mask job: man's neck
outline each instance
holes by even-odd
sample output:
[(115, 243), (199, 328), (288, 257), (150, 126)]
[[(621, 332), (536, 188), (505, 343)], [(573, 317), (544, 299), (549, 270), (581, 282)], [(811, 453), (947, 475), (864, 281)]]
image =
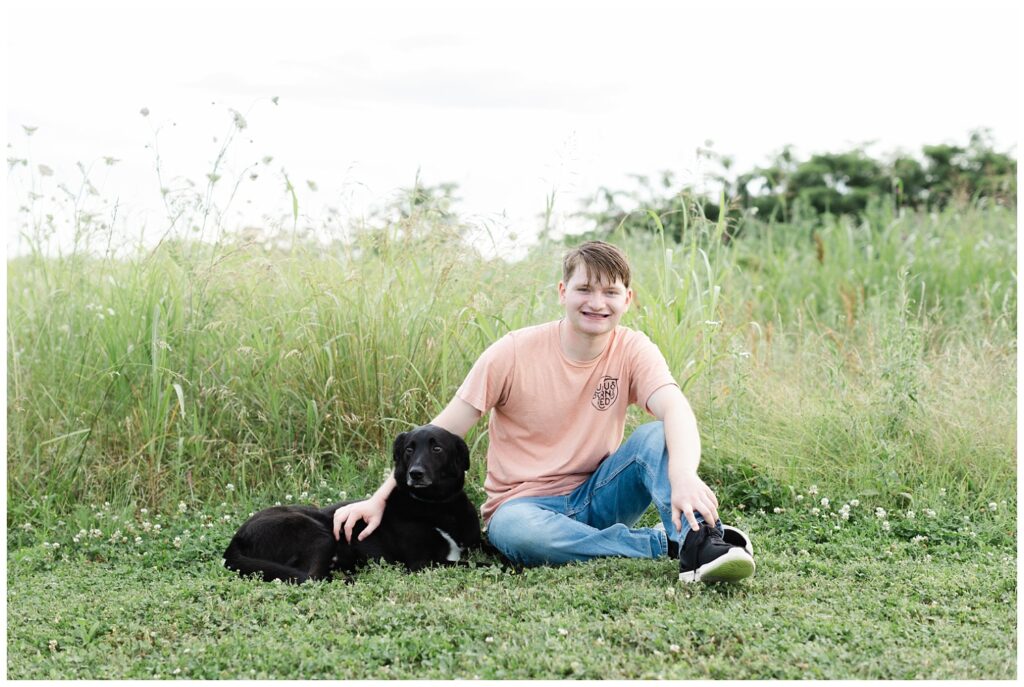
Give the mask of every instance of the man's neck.
[(601, 356), (607, 346), (613, 332), (598, 336), (586, 336), (575, 331), (564, 318), (559, 324), (559, 339), (562, 352), (568, 359), (574, 362), (583, 363), (589, 362)]

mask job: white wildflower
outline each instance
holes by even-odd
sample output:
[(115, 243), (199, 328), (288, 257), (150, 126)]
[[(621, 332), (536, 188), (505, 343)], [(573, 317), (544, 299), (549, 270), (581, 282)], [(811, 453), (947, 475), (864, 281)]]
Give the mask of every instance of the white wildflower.
[(558, 634), (563, 637), (568, 635), (569, 634), (568, 630), (563, 628), (559, 628), (558, 630)]
[(827, 498), (822, 498), (820, 502), (821, 506), (825, 508), (829, 508), (830, 504), (830, 500)]
[(812, 495), (816, 495), (818, 493), (818, 489), (817, 486), (812, 484), (808, 489), (808, 494)]
[(855, 507), (859, 506), (859, 502), (860, 503), (858, 499), (853, 499), (849, 502), (852, 507)]
[(228, 483), (225, 488), (227, 492), (234, 492), (235, 490), (235, 485), (231, 483)]
[(816, 507), (811, 509), (811, 514), (816, 516), (820, 514), (820, 509)]
[(888, 520), (886, 520), (882, 522), (882, 526), (883, 530), (888, 531), (890, 530), (890, 524)]
[(923, 512), (929, 518), (935, 518), (936, 516), (936, 511), (933, 510), (929, 508), (925, 508)]
[(780, 514), (784, 512), (784, 509), (780, 507), (775, 507), (772, 511), (776, 514)]
[(994, 502), (990, 502), (988, 505), (988, 509), (993, 512), (997, 511), (998, 505)]
[(795, 498), (796, 498), (797, 501), (802, 501), (804, 498), (805, 497), (801, 494), (797, 494)]
[(180, 537), (175, 537), (173, 541), (173, 544), (175, 548), (179, 548), (180, 549), (182, 545), (182, 541)]
[(906, 513), (906, 518), (909, 519), (915, 519), (916, 515), (914, 511), (909, 509)]
[(185, 513), (187, 510), (187, 505), (184, 501), (178, 503), (178, 511), (181, 513)]
[(887, 515), (885, 509), (880, 507), (876, 507), (875, 512), (875, 517), (881, 519), (885, 519)]

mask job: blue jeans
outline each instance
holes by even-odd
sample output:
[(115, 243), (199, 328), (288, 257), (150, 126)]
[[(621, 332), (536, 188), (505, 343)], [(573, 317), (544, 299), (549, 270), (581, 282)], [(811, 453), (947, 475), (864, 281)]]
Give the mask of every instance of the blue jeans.
[[(596, 557), (615, 556), (641, 558), (656, 558), (667, 554), (669, 537), (676, 542), (683, 542), (690, 528), (686, 518), (682, 517), (683, 530), (678, 533), (672, 521), (667, 453), (662, 422), (651, 422), (640, 427), (612, 454), (603, 461), (589, 479), (567, 495), (515, 498), (503, 503), (490, 518), (487, 531), (489, 542), (515, 563), (527, 566), (585, 561)], [(653, 501), (666, 530), (650, 528), (631, 528)], [(702, 516), (695, 512), (697, 522), (703, 522)]]

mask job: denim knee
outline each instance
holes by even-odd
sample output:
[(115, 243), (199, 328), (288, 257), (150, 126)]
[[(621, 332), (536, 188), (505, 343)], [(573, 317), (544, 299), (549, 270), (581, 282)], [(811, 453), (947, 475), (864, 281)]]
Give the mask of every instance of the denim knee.
[(500, 506), (490, 519), (487, 529), (487, 537), (489, 542), (511, 560), (518, 563), (528, 565), (545, 560), (549, 547), (549, 540), (545, 531), (544, 520), (558, 515), (530, 503), (519, 503), (511, 501)]
[(630, 435), (628, 442), (637, 444), (635, 453), (645, 453), (648, 459), (660, 459), (667, 456), (665, 435), (663, 421), (653, 421), (640, 426)]

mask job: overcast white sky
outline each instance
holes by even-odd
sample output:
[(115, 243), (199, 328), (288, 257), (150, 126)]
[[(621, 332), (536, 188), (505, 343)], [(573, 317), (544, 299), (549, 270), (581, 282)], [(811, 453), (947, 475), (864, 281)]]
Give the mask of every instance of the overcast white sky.
[[(235, 202), (232, 222), (251, 224), (289, 212), (280, 169), (296, 183), (303, 215), (321, 222), (326, 206), (357, 215), (412, 182), (418, 170), (425, 183), (458, 182), (461, 211), (501, 237), (535, 235), (548, 193), (555, 192), (559, 222), (600, 186), (628, 187), (628, 174), (673, 170), (679, 180), (700, 184), (706, 169), (694, 154), (708, 139), (745, 171), (788, 143), (807, 154), (875, 140), (878, 153), (944, 141), (965, 142), (970, 129), (991, 127), (1000, 146), (1014, 146), (1019, 133), (1020, 17), (1012, 2), (864, 2), (376, 3), (48, 2), (7, 3), (7, 156), (26, 156), (55, 170), (42, 184), (75, 179), (77, 160), (89, 165), (109, 155), (122, 161), (110, 168), (99, 162), (91, 178), (105, 198), (117, 198), (120, 216), (154, 239), (160, 235), (159, 196), (150, 143), (157, 127), (165, 176), (203, 179), (231, 125), (229, 107), (244, 112), (248, 125), (229, 150), (226, 177), (269, 155), (275, 159)], [(27, 177), (9, 178), (8, 217), (13, 215)], [(16, 225), (8, 229), (8, 249), (17, 252)], [(39, 127), (29, 141), (22, 125)]]

